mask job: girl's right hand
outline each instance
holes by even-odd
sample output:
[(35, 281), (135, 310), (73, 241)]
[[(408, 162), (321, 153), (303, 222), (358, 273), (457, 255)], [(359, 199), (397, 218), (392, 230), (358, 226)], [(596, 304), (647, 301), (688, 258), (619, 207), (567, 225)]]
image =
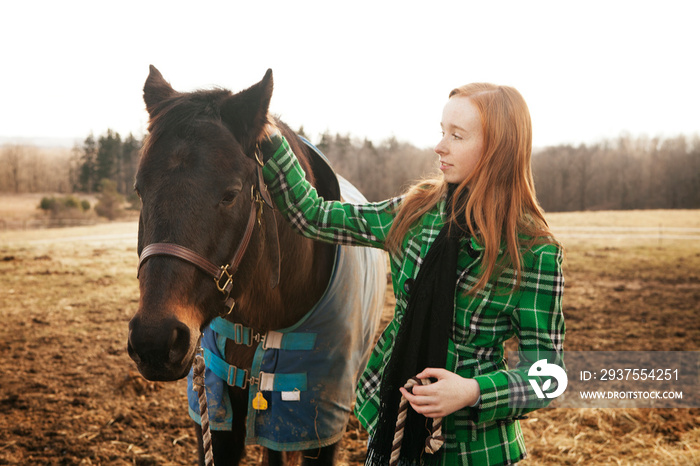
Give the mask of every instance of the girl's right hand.
[(270, 139), (275, 136), (282, 135), (274, 120), (271, 116), (268, 116), (268, 121), (264, 127), (260, 138), (259, 143), (267, 139)]

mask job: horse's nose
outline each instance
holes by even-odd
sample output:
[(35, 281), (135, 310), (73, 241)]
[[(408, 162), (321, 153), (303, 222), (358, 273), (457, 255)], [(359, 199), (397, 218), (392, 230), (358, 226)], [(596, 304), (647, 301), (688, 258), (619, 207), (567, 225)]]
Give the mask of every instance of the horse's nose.
[(128, 353), (137, 365), (140, 371), (149, 380), (175, 380), (183, 377), (187, 373), (189, 362), (188, 355), (193, 354), (190, 329), (185, 324), (174, 318), (170, 318), (156, 323), (146, 323), (137, 314), (129, 323)]

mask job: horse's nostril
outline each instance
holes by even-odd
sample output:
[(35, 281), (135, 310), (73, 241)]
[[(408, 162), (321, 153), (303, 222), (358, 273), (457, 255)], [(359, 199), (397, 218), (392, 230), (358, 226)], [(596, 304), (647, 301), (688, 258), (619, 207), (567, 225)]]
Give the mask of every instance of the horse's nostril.
[(184, 324), (179, 321), (172, 330), (169, 341), (169, 361), (176, 364), (181, 362), (187, 355), (190, 349), (190, 329)]
[(137, 364), (140, 364), (141, 360), (141, 359), (138, 354), (135, 350), (132, 344), (131, 337), (131, 332), (130, 330), (127, 345), (127, 351), (132, 360)]
[(183, 376), (183, 372), (193, 351), (193, 344), (190, 340), (192, 334), (187, 325), (174, 318), (145, 323), (137, 314), (130, 323), (127, 350), (129, 355), (136, 363), (143, 375), (150, 380), (174, 380)]
[(172, 349), (175, 345), (178, 338), (178, 333), (179, 335), (180, 331), (177, 327), (175, 328), (173, 328), (173, 329), (170, 336), (167, 347)]

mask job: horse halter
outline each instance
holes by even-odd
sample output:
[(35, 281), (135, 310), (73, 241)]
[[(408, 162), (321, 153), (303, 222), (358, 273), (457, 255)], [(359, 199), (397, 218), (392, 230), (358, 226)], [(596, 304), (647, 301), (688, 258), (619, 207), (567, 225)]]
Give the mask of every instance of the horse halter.
[[(257, 164), (256, 179), (251, 188), (251, 207), (244, 235), (236, 250), (230, 263), (218, 266), (193, 250), (174, 243), (151, 243), (144, 248), (139, 258), (138, 273), (146, 260), (154, 256), (171, 256), (180, 259), (193, 265), (213, 278), (217, 288), (224, 296), (224, 304), (228, 309), (221, 314), (222, 317), (231, 313), (235, 305), (235, 301), (230, 295), (233, 285), (233, 277), (237, 271), (249, 245), (256, 222), (261, 226), (262, 222), (263, 205), (267, 205), (270, 209), (274, 208), (268, 189), (264, 182), (262, 170), (263, 164), (259, 155), (259, 151), (256, 147), (255, 158)], [(271, 214), (272, 224), (267, 229), (267, 233), (272, 237), (268, 238), (274, 248), (273, 255), (276, 259), (276, 263), (273, 267), (273, 275), (271, 284), (273, 288), (279, 283), (280, 263), (279, 242), (277, 231), (275, 216)]]

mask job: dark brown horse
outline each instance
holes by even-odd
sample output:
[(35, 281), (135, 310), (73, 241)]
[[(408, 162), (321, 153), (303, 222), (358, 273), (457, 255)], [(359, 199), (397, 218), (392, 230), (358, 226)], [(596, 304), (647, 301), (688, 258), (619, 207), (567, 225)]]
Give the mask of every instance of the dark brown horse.
[[(237, 94), (221, 89), (182, 93), (175, 91), (152, 66), (144, 88), (144, 98), (150, 118), (149, 133), (143, 149), (136, 179), (136, 188), (142, 201), (137, 250), (142, 258), (139, 271), (140, 301), (138, 311), (129, 324), (128, 351), (141, 373), (150, 380), (170, 381), (186, 377), (192, 365), (202, 332), (215, 317), (225, 315), (227, 320), (243, 324), (263, 334), (270, 330), (290, 327), (307, 313), (324, 293), (334, 267), (335, 247), (306, 239), (296, 233), (274, 210), (253, 198), (259, 195), (258, 165), (254, 153), (268, 119), (268, 109), (272, 91), (272, 76), (269, 70), (262, 81)], [(244, 451), (245, 421), (249, 403), (248, 388), (228, 387), (234, 414), (230, 431), (212, 432), (216, 465), (237, 464)], [(277, 123), (296, 153), (311, 183), (328, 199), (338, 198), (337, 181), (324, 183), (306, 145), (285, 124)], [(234, 254), (239, 258), (223, 296), (218, 287), (226, 288), (227, 275), (216, 281), (195, 262), (182, 256), (182, 252), (163, 251), (162, 245), (180, 245), (217, 266), (230, 263)], [(256, 347), (228, 342), (225, 352), (226, 363), (250, 369)], [(336, 445), (310, 451), (316, 460), (304, 460), (310, 464), (332, 464)], [(144, 260), (144, 248), (155, 244), (161, 248)], [(278, 453), (270, 452), (271, 463), (280, 458)], [(279, 237), (279, 250), (273, 238)], [(227, 306), (221, 301), (230, 298)]]

